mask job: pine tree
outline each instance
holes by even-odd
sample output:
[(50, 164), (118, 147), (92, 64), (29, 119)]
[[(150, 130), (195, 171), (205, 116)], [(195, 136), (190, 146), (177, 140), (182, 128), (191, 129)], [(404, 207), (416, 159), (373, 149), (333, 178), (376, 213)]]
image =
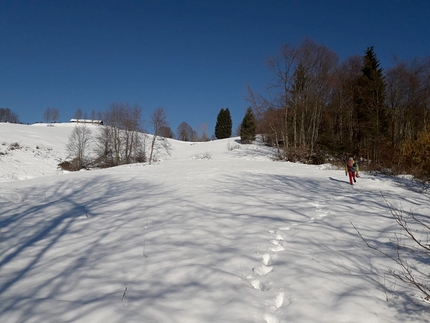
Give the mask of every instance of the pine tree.
[(217, 139), (223, 139), (231, 137), (232, 131), (232, 121), (229, 109), (227, 108), (225, 109), (221, 109), (217, 117), (217, 121), (215, 127), (215, 135)]
[(383, 145), (387, 134), (387, 127), (388, 121), (387, 110), (385, 104), (385, 83), (382, 68), (380, 68), (379, 63), (376, 57), (373, 47), (369, 47), (366, 51), (363, 60), (362, 74), (357, 83), (356, 101), (357, 133), (357, 140), (356, 144), (357, 148), (356, 154), (366, 158), (368, 160), (372, 160), (375, 166), (379, 164), (381, 155), (384, 149)]
[(245, 115), (241, 124), (240, 131), (241, 142), (245, 144), (251, 143), (251, 142), (255, 140), (256, 136), (256, 124), (254, 115), (251, 107), (250, 106), (247, 110)]

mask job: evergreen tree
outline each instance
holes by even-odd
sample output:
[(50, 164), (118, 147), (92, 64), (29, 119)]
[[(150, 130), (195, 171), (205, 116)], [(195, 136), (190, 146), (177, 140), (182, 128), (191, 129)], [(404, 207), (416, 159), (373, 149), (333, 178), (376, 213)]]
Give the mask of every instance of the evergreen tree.
[(379, 67), (379, 62), (376, 57), (373, 47), (368, 47), (363, 58), (362, 74), (357, 83), (356, 104), (357, 129), (356, 132), (356, 154), (366, 158), (368, 160), (372, 160), (373, 166), (380, 165), (380, 158), (384, 150), (383, 146), (386, 141), (388, 119), (387, 110), (385, 104), (385, 83), (382, 68)]
[(251, 107), (250, 106), (247, 110), (245, 115), (241, 124), (240, 131), (241, 142), (246, 144), (250, 143), (255, 140), (256, 136), (256, 124), (254, 115)]
[(229, 109), (227, 108), (225, 109), (221, 109), (217, 117), (217, 121), (215, 127), (215, 135), (217, 139), (223, 139), (231, 137), (232, 131), (232, 121)]

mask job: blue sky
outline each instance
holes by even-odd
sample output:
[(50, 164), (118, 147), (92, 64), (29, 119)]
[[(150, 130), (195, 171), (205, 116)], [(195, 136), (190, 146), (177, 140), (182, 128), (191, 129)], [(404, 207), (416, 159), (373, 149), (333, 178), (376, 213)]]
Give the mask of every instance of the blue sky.
[(234, 131), (242, 119), (248, 106), (245, 98), (247, 84), (258, 92), (263, 92), (271, 77), (265, 63), (269, 57), (277, 55), (282, 44), (297, 45), (306, 37), (326, 46), (339, 55), (341, 61), (353, 55), (363, 55), (367, 47), (373, 46), (382, 67), (392, 67), (394, 55), (404, 60), (430, 56), (430, 0), (401, 1), (397, 0), (359, 1), (261, 0), (172, 1), (167, 0), (79, 1), (38, 1), (0, 0), (0, 107), (13, 110), (25, 124), (43, 121), (43, 113), (48, 107), (60, 109), (60, 121), (69, 121), (78, 108), (89, 114), (92, 110), (105, 111), (113, 101), (140, 105), (143, 111), (144, 127), (150, 131), (149, 116), (157, 107), (164, 107), (173, 132), (183, 120), (194, 128), (204, 123), (208, 124), (208, 134), (213, 135), (216, 118), (221, 108), (230, 108)]

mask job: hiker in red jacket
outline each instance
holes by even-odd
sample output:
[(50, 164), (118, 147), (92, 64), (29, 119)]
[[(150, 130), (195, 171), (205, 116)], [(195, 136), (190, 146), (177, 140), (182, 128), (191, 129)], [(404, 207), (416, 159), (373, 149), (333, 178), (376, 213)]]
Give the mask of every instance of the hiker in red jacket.
[(351, 156), (348, 160), (348, 161), (345, 168), (345, 175), (348, 175), (349, 173), (349, 180), (351, 185), (353, 185), (353, 182), (356, 182), (356, 177), (358, 177), (358, 166), (356, 162), (354, 161), (352, 157)]

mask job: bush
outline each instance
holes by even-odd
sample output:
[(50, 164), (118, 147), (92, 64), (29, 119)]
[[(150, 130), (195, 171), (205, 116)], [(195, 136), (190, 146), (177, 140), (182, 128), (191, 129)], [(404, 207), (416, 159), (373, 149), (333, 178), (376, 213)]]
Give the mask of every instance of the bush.
[(16, 143), (12, 143), (9, 147), (10, 150), (15, 150), (23, 148), (18, 144), (20, 143), (14, 142)]
[(59, 168), (66, 171), (75, 171), (78, 169), (75, 169), (72, 163), (68, 161), (65, 161), (59, 164), (58, 165)]
[(210, 160), (212, 157), (210, 153), (211, 152), (205, 152), (203, 153), (196, 154), (191, 158), (193, 159), (202, 160), (207, 159), (205, 160)]
[(320, 151), (316, 152), (315, 152), (308, 157), (307, 160), (309, 164), (316, 165), (320, 165), (325, 163), (326, 161), (324, 152)]
[(404, 142), (401, 148), (401, 153), (400, 158), (403, 170), (410, 173), (416, 177), (425, 180), (429, 180), (430, 168), (430, 131), (419, 133), (417, 140), (408, 140)]

